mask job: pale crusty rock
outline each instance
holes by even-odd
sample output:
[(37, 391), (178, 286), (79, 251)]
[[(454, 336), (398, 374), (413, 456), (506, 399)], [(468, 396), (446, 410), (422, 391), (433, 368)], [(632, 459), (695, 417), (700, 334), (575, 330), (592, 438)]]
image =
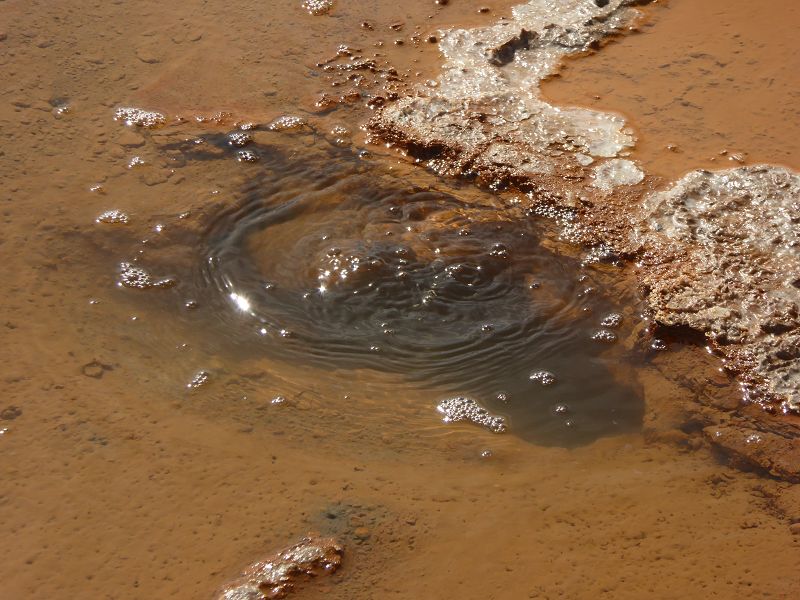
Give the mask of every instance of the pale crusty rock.
[(638, 235), (643, 246), (663, 259), (641, 271), (647, 301), (657, 322), (667, 326), (683, 326), (705, 333), (731, 362), (731, 367), (754, 376), (754, 392), (777, 396), (788, 410), (800, 410), (800, 242), (800, 175), (782, 167), (763, 165), (714, 172), (694, 170), (664, 191), (652, 194), (643, 201)]
[[(522, 179), (550, 175), (571, 167), (588, 179), (593, 176), (585, 167), (595, 160), (618, 157), (633, 145), (634, 140), (621, 116), (580, 108), (553, 106), (542, 98), (539, 87), (542, 80), (556, 72), (564, 56), (592, 48), (634, 21), (639, 13), (630, 7), (641, 2), (630, 0), (593, 1), (589, 0), (534, 0), (513, 9), (512, 17), (485, 28), (440, 31), (439, 47), (445, 58), (442, 74), (433, 86), (421, 87), (415, 93), (383, 107), (370, 122), (371, 131), (385, 140), (395, 142), (426, 161), (435, 170), (453, 174), (477, 174), (490, 182)], [(616, 185), (612, 177), (601, 179), (609, 189)]]
[(633, 161), (625, 159), (611, 159), (600, 164), (593, 172), (593, 185), (598, 188), (604, 191), (609, 192), (622, 185), (634, 185), (640, 183), (644, 178), (644, 173)]
[(299, 579), (333, 573), (339, 568), (344, 551), (342, 546), (333, 539), (309, 535), (293, 545), (278, 552), (264, 560), (256, 563), (246, 569), (239, 580), (226, 587), (216, 596), (216, 600), (269, 600), (283, 598), (293, 589)]
[(540, 81), (556, 72), (565, 56), (590, 49), (634, 23), (638, 14), (634, 7), (648, 0), (532, 0), (513, 9), (512, 17), (488, 27), (442, 31), (439, 45), (445, 60), (439, 80), (381, 108), (369, 124), (374, 135), (400, 147), (441, 174), (476, 176), (495, 186), (512, 185), (529, 192), (533, 214), (553, 215), (564, 222), (565, 237), (591, 243), (609, 255), (643, 256), (641, 274), (656, 322), (667, 327), (684, 326), (708, 335), (727, 358), (729, 368), (739, 373), (754, 399), (771, 406), (777, 399), (785, 411), (799, 411), (800, 355), (800, 261), (797, 254), (798, 192), (797, 175), (779, 167), (744, 167), (718, 173), (697, 172), (687, 175), (667, 192), (648, 194), (649, 180), (635, 162), (624, 157), (634, 141), (620, 116), (585, 109), (553, 106), (540, 97)]
[[(798, 174), (773, 166), (744, 167), (715, 173), (697, 170), (664, 191), (654, 192), (657, 181), (626, 157), (635, 140), (620, 116), (583, 109), (553, 106), (540, 97), (540, 81), (556, 72), (564, 56), (598, 47), (605, 39), (627, 30), (637, 19), (636, 7), (650, 0), (532, 0), (513, 9), (512, 17), (489, 27), (441, 32), (439, 45), (445, 60), (440, 78), (378, 108), (368, 127), (378, 140), (392, 144), (440, 174), (473, 177), (496, 188), (510, 186), (527, 193), (531, 213), (556, 220), (565, 238), (592, 246), (586, 262), (617, 262), (621, 257), (636, 258), (647, 301), (657, 324), (670, 328), (685, 328), (704, 334), (744, 385), (747, 400), (755, 401), (769, 411), (800, 412), (800, 260), (797, 249), (800, 208)], [(796, 477), (800, 464), (788, 459), (779, 470), (769, 467), (765, 461), (780, 462), (795, 450), (779, 440), (798, 436), (796, 425), (765, 416), (747, 420), (758, 424), (768, 443), (728, 444), (729, 435), (707, 436), (718, 447), (738, 447), (737, 452), (782, 477)], [(740, 424), (730, 426), (730, 431), (747, 429)], [(790, 433), (777, 433), (785, 425)]]

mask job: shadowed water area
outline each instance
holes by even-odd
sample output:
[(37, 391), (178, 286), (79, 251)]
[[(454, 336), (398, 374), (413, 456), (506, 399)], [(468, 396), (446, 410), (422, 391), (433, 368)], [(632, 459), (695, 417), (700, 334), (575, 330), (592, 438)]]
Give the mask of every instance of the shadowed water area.
[[(0, 517), (8, 543), (0, 545), (1, 598), (216, 598), (263, 562), (295, 569), (289, 585), (272, 590), (291, 598), (492, 598), (589, 599), (795, 597), (800, 534), (800, 487), (709, 445), (702, 432), (759, 413), (702, 339), (656, 329), (643, 306), (631, 263), (575, 242), (568, 213), (542, 214), (534, 195), (481, 188), (468, 178), (441, 177), (383, 145), (368, 143), (362, 127), (378, 108), (418, 84), (434, 89), (442, 64), (440, 28), (485, 26), (509, 16), (515, 1), (306, 2), (302, 0), (104, 3), (6, 0), (0, 3), (0, 201), (2, 208), (0, 318)], [(609, 70), (601, 57), (639, 42), (659, 45), (660, 2), (649, 8), (644, 32), (597, 51), (583, 76), (577, 59), (551, 88), (559, 103), (601, 106), (589, 97), (566, 103), (571, 77), (628, 85), (628, 76)], [(640, 127), (632, 103), (603, 107), (624, 110), (648, 168), (670, 174), (718, 143), (672, 161), (649, 109)], [(696, 39), (700, 3), (672, 0), (667, 24)], [(678, 105), (660, 109), (681, 147), (702, 133)], [(792, 135), (772, 127), (768, 138), (748, 137), (750, 122), (726, 121), (731, 148)], [(643, 50), (628, 66), (649, 73), (653, 57)], [(760, 160), (771, 157), (769, 143), (746, 151)], [(739, 73), (730, 76), (751, 91), (753, 81)], [(740, 11), (725, 17), (746, 30)], [(723, 116), (711, 99), (701, 110)], [(765, 103), (781, 103), (764, 87)], [(757, 431), (745, 443), (760, 444)]]
[[(604, 271), (583, 266), (575, 252), (572, 257), (542, 243), (542, 237), (554, 235), (547, 222), (530, 214), (523, 197), (501, 197), (464, 187), (456, 188), (423, 173), (399, 177), (364, 152), (342, 147), (311, 131), (282, 134), (250, 129), (247, 134), (266, 141), (247, 143), (247, 150), (260, 158), (256, 163), (236, 163), (241, 151), (229, 142), (236, 132), (195, 136), (179, 142), (164, 142), (165, 135), (156, 135), (152, 144), (180, 155), (182, 161), (204, 163), (205, 171), (234, 169), (241, 185), (210, 210), (184, 217), (194, 225), (183, 225), (178, 216), (126, 264), (153, 270), (154, 284), (129, 291), (130, 301), (145, 308), (154, 296), (171, 296), (175, 306), (185, 305), (178, 317), (215, 340), (224, 351), (304, 364), (328, 371), (365, 368), (399, 374), (424, 396), (447, 394), (469, 396), (510, 419), (511, 431), (535, 442), (569, 446), (589, 442), (598, 436), (636, 430), (641, 424), (642, 399), (634, 380), (620, 380), (609, 371), (609, 363), (641, 361), (642, 353), (611, 351), (619, 333), (628, 333), (637, 317), (622, 318), (620, 301), (611, 299), (607, 288), (622, 280), (622, 270), (611, 266)], [(171, 273), (170, 290), (157, 281), (160, 273)], [(186, 263), (173, 261), (178, 246), (188, 255)]]

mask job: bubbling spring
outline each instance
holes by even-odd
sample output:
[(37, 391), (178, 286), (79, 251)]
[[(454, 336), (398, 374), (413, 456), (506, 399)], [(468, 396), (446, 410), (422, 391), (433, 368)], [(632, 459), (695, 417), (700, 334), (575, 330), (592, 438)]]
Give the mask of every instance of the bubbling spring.
[[(607, 365), (622, 354), (607, 343), (617, 335), (601, 324), (617, 307), (592, 288), (591, 275), (576, 258), (561, 257), (542, 244), (543, 224), (527, 214), (523, 204), (471, 189), (461, 192), (423, 173), (402, 177), (355, 152), (319, 141), (290, 152), (249, 146), (262, 160), (235, 166), (248, 172), (238, 197), (210, 215), (196, 247), (195, 272), (189, 283), (180, 282), (181, 293), (196, 299), (215, 334), (256, 352), (325, 369), (366, 368), (401, 373), (413, 386), (473, 397), (491, 410), (508, 417), (511, 431), (543, 443), (574, 444), (639, 426), (642, 406), (633, 386), (612, 376)], [(541, 372), (549, 373), (548, 385), (542, 385)]]

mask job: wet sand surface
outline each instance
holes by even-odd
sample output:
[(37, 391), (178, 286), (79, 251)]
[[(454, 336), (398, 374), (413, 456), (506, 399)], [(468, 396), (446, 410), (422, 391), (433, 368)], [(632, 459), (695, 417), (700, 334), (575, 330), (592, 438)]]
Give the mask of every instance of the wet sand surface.
[[(674, 342), (654, 350), (628, 271), (612, 265), (583, 265), (578, 250), (560, 242), (548, 222), (527, 217), (512, 195), (491, 194), (440, 179), (360, 143), (365, 99), (318, 108), (317, 101), (341, 75), (315, 66), (336, 54), (340, 43), (381, 60), (421, 82), (437, 73), (438, 53), (425, 39), (446, 24), (476, 26), (507, 12), (512, 2), (336, 3), (330, 13), (312, 16), (295, 0), (275, 2), (138, 3), (135, 10), (123, 4), (4, 2), (0, 23), (4, 80), (0, 108), (3, 219), (2, 366), (0, 516), (8, 543), (0, 545), (0, 571), (8, 597), (208, 598), (246, 567), (314, 531), (335, 537), (346, 548), (341, 569), (293, 592), (298, 598), (554, 598), (795, 597), (800, 496), (795, 485), (728, 465), (703, 442), (689, 406), (734, 407), (741, 398), (712, 355)], [(436, 403), (456, 394), (470, 395), (509, 424), (500, 435), (470, 423), (443, 424)], [(113, 118), (118, 106), (142, 106), (168, 115), (162, 129), (128, 127)], [(131, 263), (167, 285), (138, 289), (120, 285), (120, 263)], [(372, 283), (392, 289), (388, 299), (376, 294), (352, 316), (343, 297)], [(375, 265), (364, 280), (342, 278), (341, 255)], [(298, 115), (308, 124), (282, 132), (266, 125), (280, 115)], [(421, 309), (423, 291), (438, 290), (439, 322)], [(338, 288), (332, 300), (303, 304), (327, 280)], [(747, 155), (783, 162), (759, 139)], [(399, 314), (415, 314), (419, 325), (386, 316), (399, 294)], [(659, 145), (658, 136), (631, 118), (644, 144)], [(95, 221), (109, 209), (126, 214), (127, 224)], [(553, 387), (528, 378), (537, 370), (556, 374)], [(413, 253), (412, 287), (397, 276)], [(692, 132), (692, 122), (670, 109), (680, 131)], [(240, 148), (228, 134), (244, 132), (253, 138)], [(382, 88), (386, 79), (360, 86), (368, 92)], [(330, 255), (325, 234), (341, 251)]]
[(794, 74), (800, 71), (800, 59), (794, 49), (793, 34), (800, 19), (800, 7), (789, 0), (774, 0), (767, 3), (728, 2), (717, 0), (695, 3), (680, 1), (659, 2), (650, 8), (634, 34), (620, 37), (597, 53), (567, 61), (560, 75), (543, 85), (543, 92), (551, 101), (563, 105), (578, 105), (623, 113), (640, 138), (632, 156), (642, 161), (647, 171), (673, 181), (694, 168), (718, 169), (745, 164), (772, 163), (800, 169), (800, 121), (797, 107), (800, 100), (800, 80)]

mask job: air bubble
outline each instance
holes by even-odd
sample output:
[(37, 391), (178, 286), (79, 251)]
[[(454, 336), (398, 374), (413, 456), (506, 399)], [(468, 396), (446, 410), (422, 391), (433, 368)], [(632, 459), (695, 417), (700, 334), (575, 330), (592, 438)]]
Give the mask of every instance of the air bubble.
[(622, 322), (623, 318), (621, 314), (617, 313), (609, 313), (601, 322), (601, 326), (605, 328), (616, 328), (620, 326)]
[(455, 397), (441, 401), (437, 407), (437, 411), (443, 415), (443, 422), (448, 423), (452, 423), (464, 421), (468, 421), (486, 428), (495, 433), (503, 433), (507, 428), (504, 417), (493, 415), (471, 398), (465, 397)]
[(161, 279), (157, 279), (153, 277), (145, 270), (130, 263), (124, 262), (120, 264), (120, 275), (119, 284), (126, 287), (139, 289), (162, 288), (172, 287), (176, 282), (172, 279), (167, 278)]
[(536, 371), (530, 374), (529, 379), (534, 382), (541, 384), (543, 386), (550, 386), (556, 383), (557, 380), (555, 375), (551, 372), (542, 370), (543, 371)]
[(592, 340), (604, 343), (614, 343), (617, 339), (617, 335), (613, 332), (609, 330), (605, 329), (601, 329), (593, 333), (591, 337)]
[(239, 162), (252, 163), (259, 161), (260, 157), (257, 153), (251, 150), (241, 150), (237, 152), (237, 159)]
[(210, 373), (206, 371), (198, 371), (194, 376), (191, 381), (187, 384), (187, 388), (196, 389), (208, 383), (210, 379)]
[(252, 137), (248, 134), (242, 131), (236, 131), (228, 134), (228, 144), (233, 147), (240, 148), (244, 147), (252, 141)]
[(110, 210), (102, 213), (96, 219), (96, 223), (115, 224), (126, 224), (129, 222), (129, 218), (127, 214), (118, 210)]
[(115, 112), (114, 120), (122, 121), (129, 126), (136, 126), (148, 129), (160, 127), (166, 123), (166, 117), (162, 114), (154, 111), (150, 111), (138, 108), (128, 107), (120, 107)]

